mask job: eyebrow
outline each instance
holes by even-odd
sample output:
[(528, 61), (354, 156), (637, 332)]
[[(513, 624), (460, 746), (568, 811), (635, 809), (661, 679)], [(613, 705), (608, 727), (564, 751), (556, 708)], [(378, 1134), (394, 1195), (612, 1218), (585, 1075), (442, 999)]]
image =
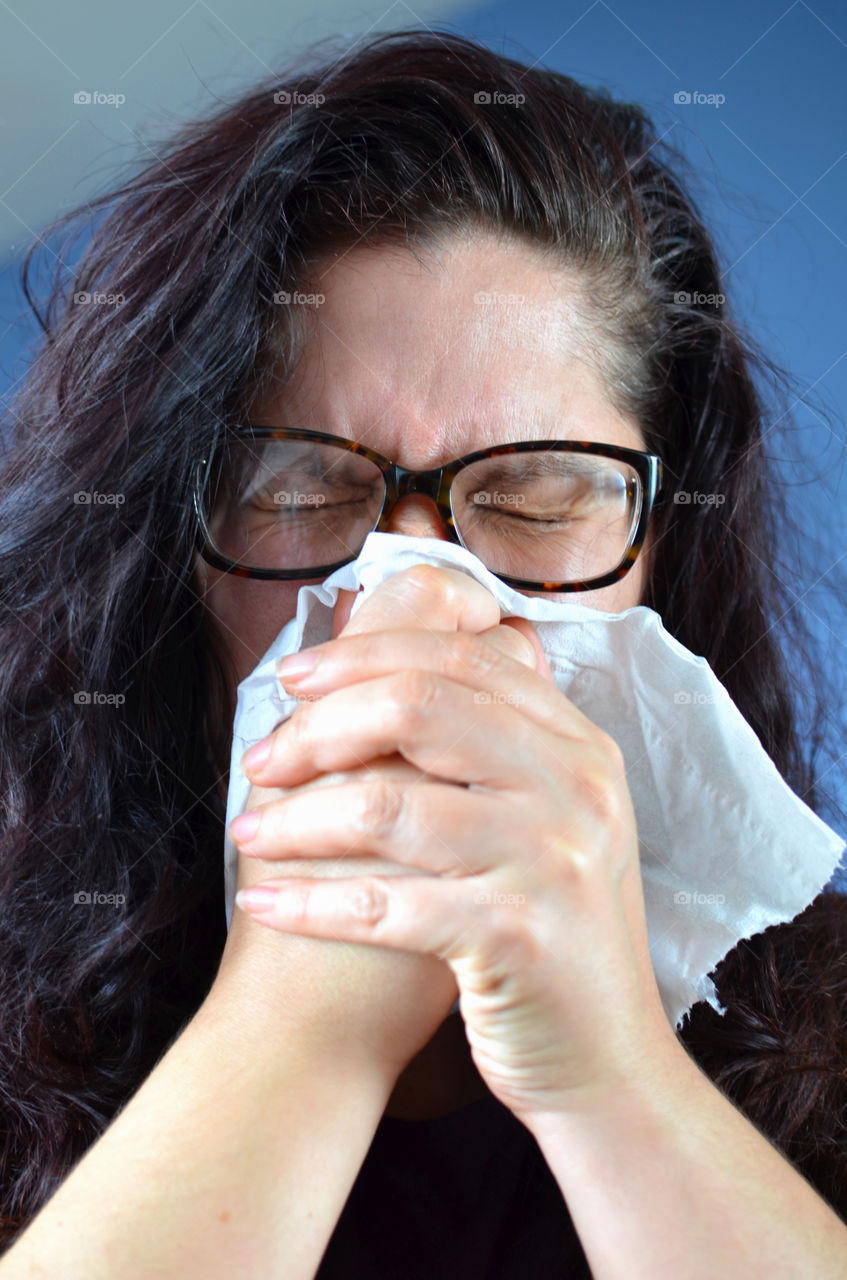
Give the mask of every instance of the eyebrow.
[[(544, 448), (556, 442), (566, 440), (561, 433), (561, 422), (555, 421), (535, 425), (529, 438), (540, 443), (537, 454), (527, 451), (524, 475), (529, 478), (552, 474), (584, 474), (596, 465), (592, 455)], [(425, 470), (435, 470), (469, 454), (489, 448), (495, 448), (524, 443), (528, 435), (515, 439), (504, 429), (502, 436), (491, 432), (491, 443), (462, 448), (457, 441), (450, 458), (439, 464), (434, 464)], [(348, 436), (325, 423), (320, 427), (303, 428), (301, 423), (295, 423), (284, 419), (272, 425), (283, 428), (316, 430), (374, 448), (360, 429)], [(498, 462), (497, 457), (486, 461), (487, 475), (494, 479), (514, 476), (514, 461)], [(510, 459), (521, 456), (512, 453)], [(304, 452), (308, 442), (304, 442)]]
[[(539, 450), (537, 454), (529, 450), (524, 454), (516, 454), (508, 455), (509, 459), (523, 458), (527, 460), (522, 472), (524, 478), (541, 477), (552, 474), (560, 475), (564, 474), (581, 475), (596, 467), (597, 456), (558, 450)], [(490, 460), (479, 460), (486, 465), (486, 479), (494, 479), (510, 477), (515, 475), (514, 465), (496, 457)]]

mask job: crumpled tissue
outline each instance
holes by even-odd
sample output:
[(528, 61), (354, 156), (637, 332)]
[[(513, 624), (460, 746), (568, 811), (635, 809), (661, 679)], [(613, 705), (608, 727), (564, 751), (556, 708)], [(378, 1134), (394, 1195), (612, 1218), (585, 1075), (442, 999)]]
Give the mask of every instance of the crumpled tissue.
[[(444, 541), (371, 532), (357, 560), (336, 571), (321, 584), (300, 588), (295, 615), (283, 628), (252, 673), (237, 687), (226, 823), (244, 810), (250, 786), (239, 765), (245, 750), (293, 713), (300, 702), (278, 682), (274, 667), (283, 656), (329, 640), (338, 590), (359, 590), (350, 617), (382, 581), (418, 562), (463, 570), (487, 587), (501, 607), (501, 616), (520, 616), (532, 620), (559, 690), (621, 746), (637, 823), (650, 953), (665, 1012), (675, 1028), (693, 1003), (703, 1000), (723, 1012), (709, 973), (739, 941), (797, 916), (829, 882), (846, 843), (792, 792), (704, 658), (693, 654), (666, 632), (658, 613), (642, 605), (614, 614), (561, 600), (526, 596), (497, 579), (468, 549)], [(236, 880), (237, 849), (226, 834), (225, 881), (227, 928), (231, 922)]]

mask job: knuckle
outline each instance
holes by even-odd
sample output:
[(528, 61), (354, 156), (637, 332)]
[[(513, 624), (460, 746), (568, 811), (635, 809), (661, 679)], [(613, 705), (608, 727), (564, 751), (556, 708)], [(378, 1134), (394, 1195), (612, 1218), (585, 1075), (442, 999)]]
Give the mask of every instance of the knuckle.
[(513, 906), (499, 906), (492, 906), (487, 930), (493, 952), (498, 956), (507, 973), (515, 973), (533, 967), (537, 959), (535, 952), (536, 944), (531, 925), (527, 917), (527, 913)]
[(387, 890), (383, 882), (375, 878), (364, 880), (351, 895), (350, 902), (350, 908), (354, 919), (362, 923), (373, 925), (379, 923), (387, 914), (388, 896)]
[(311, 887), (306, 885), (299, 885), (288, 889), (286, 894), (288, 911), (291, 918), (295, 920), (304, 921), (308, 919), (309, 915), (311, 895)]
[(451, 642), (453, 657), (456, 667), (480, 676), (485, 676), (501, 672), (505, 664), (503, 654), (492, 645), (472, 632), (462, 631), (456, 633)]
[(403, 574), (404, 584), (409, 586), (415, 592), (419, 591), (429, 595), (436, 593), (440, 594), (443, 598), (448, 599), (454, 589), (454, 585), (449, 575), (435, 565), (419, 564), (411, 567)]
[(435, 674), (425, 670), (409, 669), (397, 673), (391, 680), (389, 686), (389, 694), (395, 704), (404, 714), (404, 719), (410, 719), (420, 712), (425, 712), (440, 701), (440, 684)]
[(591, 855), (580, 845), (578, 833), (573, 829), (553, 831), (542, 853), (540, 864), (553, 883), (572, 895), (582, 890), (593, 869), (593, 861)]
[(363, 793), (361, 805), (356, 824), (358, 830), (368, 835), (379, 837), (389, 834), (397, 825), (400, 819), (403, 807), (403, 792), (395, 790), (385, 779), (379, 779), (366, 787)]
[(587, 762), (582, 764), (577, 775), (577, 785), (584, 802), (601, 821), (610, 826), (617, 826), (622, 822), (624, 814), (624, 801), (623, 790), (620, 782), (605, 765), (593, 766)]
[(609, 766), (621, 776), (625, 775), (625, 762), (623, 752), (616, 740), (610, 735), (604, 731), (598, 730), (597, 744)]
[(297, 752), (305, 746), (308, 738), (310, 717), (308, 707), (302, 703), (298, 703), (293, 712), (284, 723), (284, 735), (282, 725), (278, 727), (274, 735), (275, 739), (274, 756), (279, 748), (278, 744), (283, 745), (287, 751)]

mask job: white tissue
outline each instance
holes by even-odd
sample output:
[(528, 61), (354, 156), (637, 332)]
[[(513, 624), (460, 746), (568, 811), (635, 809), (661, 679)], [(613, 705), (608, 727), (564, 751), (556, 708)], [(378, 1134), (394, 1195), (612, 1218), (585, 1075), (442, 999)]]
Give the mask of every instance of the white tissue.
[[(467, 549), (439, 540), (372, 532), (356, 561), (336, 571), (322, 584), (299, 589), (296, 616), (281, 631), (253, 672), (237, 688), (226, 824), (244, 809), (250, 786), (239, 765), (244, 752), (295, 710), (299, 702), (278, 683), (274, 668), (281, 657), (329, 639), (338, 591), (364, 589), (354, 600), (351, 617), (379, 582), (411, 565), (424, 562), (464, 570), (487, 587), (500, 604), (502, 615), (532, 619), (559, 690), (621, 746), (636, 817), (651, 959), (666, 1013), (675, 1028), (691, 1005), (702, 999), (722, 1012), (709, 972), (739, 941), (798, 915), (830, 880), (846, 843), (792, 792), (704, 658), (695, 656), (666, 632), (657, 613), (641, 605), (613, 615), (563, 600), (524, 596), (495, 577)], [(224, 854), (227, 928), (231, 921), (236, 880), (237, 851), (227, 835)]]

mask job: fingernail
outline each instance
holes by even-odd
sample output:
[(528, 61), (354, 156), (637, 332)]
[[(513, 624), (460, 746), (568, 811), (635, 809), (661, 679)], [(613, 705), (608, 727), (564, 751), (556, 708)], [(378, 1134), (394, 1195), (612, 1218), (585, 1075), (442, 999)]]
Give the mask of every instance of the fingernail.
[(321, 654), (313, 650), (305, 650), (282, 659), (277, 665), (277, 675), (284, 683), (297, 681), (313, 671), (319, 663)]
[(246, 889), (241, 889), (236, 893), (234, 901), (239, 908), (257, 912), (264, 912), (273, 907), (277, 897), (277, 890), (263, 887), (253, 887)]
[(256, 809), (240, 815), (230, 823), (230, 835), (235, 842), (249, 842), (255, 835), (261, 821), (261, 815)]
[(272, 737), (267, 737), (252, 746), (242, 757), (242, 768), (257, 770), (261, 769), (267, 761), (271, 753), (272, 747)]

